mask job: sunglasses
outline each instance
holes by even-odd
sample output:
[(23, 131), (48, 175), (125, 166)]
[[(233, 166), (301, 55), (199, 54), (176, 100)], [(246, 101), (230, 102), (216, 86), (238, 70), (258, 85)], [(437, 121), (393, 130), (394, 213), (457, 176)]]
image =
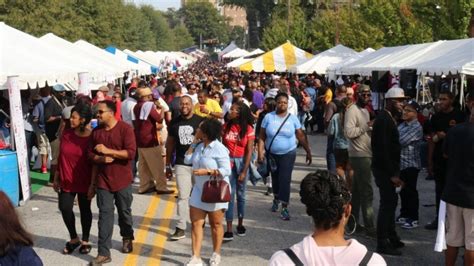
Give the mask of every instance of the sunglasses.
[(371, 93), (361, 93), (361, 96), (366, 97), (371, 97)]

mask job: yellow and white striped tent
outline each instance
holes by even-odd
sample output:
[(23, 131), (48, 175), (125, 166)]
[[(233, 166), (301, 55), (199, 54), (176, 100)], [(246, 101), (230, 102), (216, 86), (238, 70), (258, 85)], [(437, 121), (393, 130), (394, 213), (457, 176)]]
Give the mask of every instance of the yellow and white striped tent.
[(243, 64), (239, 66), (240, 70), (248, 72), (252, 71), (259, 72), (285, 72), (289, 70), (293, 65), (299, 64), (313, 57), (313, 55), (293, 45), (288, 41), (287, 42), (260, 56), (249, 62)]

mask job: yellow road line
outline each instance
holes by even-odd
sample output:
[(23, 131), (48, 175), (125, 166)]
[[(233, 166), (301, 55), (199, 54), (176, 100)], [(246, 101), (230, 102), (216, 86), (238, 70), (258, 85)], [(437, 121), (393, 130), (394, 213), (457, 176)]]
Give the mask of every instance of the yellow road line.
[[(162, 253), (168, 236), (167, 232), (168, 232), (171, 221), (172, 216), (174, 212), (174, 208), (176, 204), (175, 196), (176, 195), (172, 194), (168, 196), (167, 203), (165, 207), (164, 211), (160, 218), (163, 219), (162, 220), (157, 228), (158, 232), (155, 237), (153, 241), (153, 249), (148, 260), (147, 265), (151, 265), (156, 266), (160, 265), (161, 261)], [(175, 189), (174, 185), (172, 189)]]
[(150, 204), (144, 215), (144, 218), (137, 231), (135, 240), (134, 241), (134, 248), (133, 252), (128, 255), (125, 260), (124, 265), (136, 265), (139, 254), (149, 232), (148, 228), (149, 228), (152, 220), (155, 216), (156, 211), (157, 211), (160, 200), (159, 196), (154, 195), (151, 200)]

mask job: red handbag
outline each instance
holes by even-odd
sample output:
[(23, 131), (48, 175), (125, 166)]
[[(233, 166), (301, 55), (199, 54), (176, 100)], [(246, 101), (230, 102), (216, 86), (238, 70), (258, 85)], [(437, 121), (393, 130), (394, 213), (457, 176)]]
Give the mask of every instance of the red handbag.
[(229, 183), (227, 183), (224, 179), (216, 177), (211, 176), (209, 180), (204, 183), (202, 191), (201, 201), (207, 203), (222, 203), (229, 202), (231, 198), (230, 187)]

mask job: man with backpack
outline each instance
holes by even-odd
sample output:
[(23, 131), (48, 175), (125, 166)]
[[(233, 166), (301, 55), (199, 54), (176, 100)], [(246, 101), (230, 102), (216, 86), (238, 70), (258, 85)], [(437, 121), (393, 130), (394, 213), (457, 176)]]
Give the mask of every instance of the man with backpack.
[(44, 114), (44, 110), (46, 103), (50, 100), (51, 96), (51, 91), (50, 87), (44, 87), (39, 89), (39, 94), (41, 98), (35, 106), (32, 113), (33, 119), (33, 128), (37, 138), (37, 142), (39, 153), (41, 157), (41, 173), (45, 174), (48, 172), (47, 167), (48, 157), (49, 141), (46, 135), (45, 130)]

